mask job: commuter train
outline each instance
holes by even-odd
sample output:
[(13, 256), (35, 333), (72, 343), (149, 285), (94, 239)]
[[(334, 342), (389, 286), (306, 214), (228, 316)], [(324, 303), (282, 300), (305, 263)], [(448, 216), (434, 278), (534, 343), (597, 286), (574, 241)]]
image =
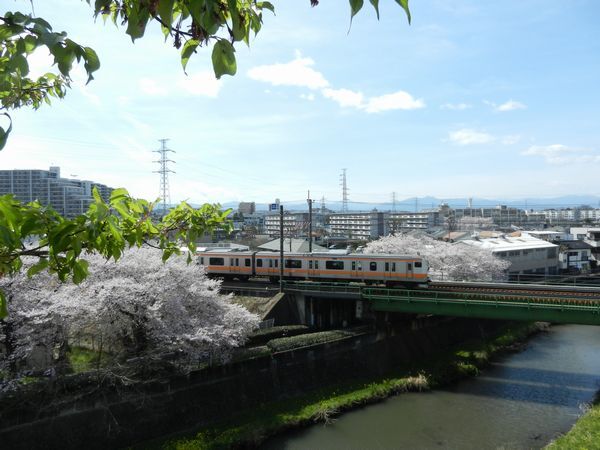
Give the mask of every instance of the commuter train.
[[(409, 256), (385, 254), (339, 253), (286, 253), (284, 255), (284, 266), (283, 275), (285, 280), (302, 280), (348, 282), (363, 282), (369, 284), (384, 284), (389, 287), (400, 286), (412, 287), (419, 285), (425, 285), (429, 282), (427, 261), (418, 256)], [(280, 258), (279, 253), (273, 252), (236, 251), (232, 252), (213, 250), (197, 251), (198, 262), (205, 267), (208, 275), (222, 277), (228, 280), (236, 278), (245, 281), (252, 277), (267, 277), (272, 282), (278, 282), (280, 274), (279, 262)]]

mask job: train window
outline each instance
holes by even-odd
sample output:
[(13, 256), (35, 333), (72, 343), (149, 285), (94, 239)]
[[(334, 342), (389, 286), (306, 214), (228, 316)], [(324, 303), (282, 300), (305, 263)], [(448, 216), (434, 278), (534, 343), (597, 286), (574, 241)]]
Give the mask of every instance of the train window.
[(357, 263), (357, 267), (358, 271), (362, 271), (362, 263), (360, 261)]
[(263, 267), (263, 260), (261, 259), (256, 259), (256, 266), (259, 267)]
[(204, 265), (204, 257), (200, 257), (200, 264), (203, 265)]
[(235, 265), (238, 266), (239, 266), (239, 258), (236, 258), (235, 261)]
[(311, 260), (309, 260), (309, 269), (312, 269), (313, 267), (313, 261)]
[(273, 266), (273, 260), (271, 259), (269, 259), (269, 268), (272, 268)]
[(356, 269), (356, 262), (354, 261), (352, 261), (352, 266), (351, 270), (355, 271)]
[(407, 263), (407, 271), (411, 271), (412, 269), (412, 263)]
[(223, 266), (225, 265), (224, 258), (211, 257), (210, 259), (209, 257), (209, 265), (216, 265)]
[(314, 265), (315, 269), (319, 269), (319, 261), (317, 260), (316, 259)]
[(251, 265), (251, 260), (247, 258), (245, 260), (245, 265), (246, 267), (250, 267)]
[(333, 270), (343, 270), (344, 268), (344, 262), (342, 261), (326, 261), (325, 265), (326, 269)]
[(389, 262), (385, 262), (385, 270), (387, 273), (390, 269), (390, 267)]
[(289, 260), (285, 260), (285, 267), (288, 268), (301, 268), (302, 262), (301, 260), (291, 260), (287, 259)]
[(394, 261), (392, 264), (391, 270), (394, 272), (396, 271), (396, 264)]
[(275, 267), (278, 267), (278, 262), (280, 261), (276, 260), (274, 262)]
[(414, 263), (414, 267), (417, 268), (421, 268), (422, 266), (422, 262), (420, 261), (415, 261)]
[(377, 263), (375, 262), (370, 262), (370, 270), (372, 271), (376, 271), (377, 269)]

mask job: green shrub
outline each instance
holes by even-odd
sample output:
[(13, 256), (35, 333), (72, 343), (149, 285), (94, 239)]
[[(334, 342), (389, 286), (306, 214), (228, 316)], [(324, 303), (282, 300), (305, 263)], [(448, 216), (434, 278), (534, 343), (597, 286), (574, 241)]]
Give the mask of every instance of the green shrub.
[(355, 334), (351, 332), (342, 330), (333, 330), (329, 331), (319, 332), (290, 337), (286, 337), (274, 339), (268, 342), (267, 345), (272, 351), (277, 352), (308, 346), (333, 341), (352, 336)]
[(263, 345), (273, 339), (294, 336), (308, 332), (309, 328), (304, 325), (285, 325), (283, 326), (279, 326), (258, 330), (254, 332), (250, 335), (246, 345), (249, 347)]

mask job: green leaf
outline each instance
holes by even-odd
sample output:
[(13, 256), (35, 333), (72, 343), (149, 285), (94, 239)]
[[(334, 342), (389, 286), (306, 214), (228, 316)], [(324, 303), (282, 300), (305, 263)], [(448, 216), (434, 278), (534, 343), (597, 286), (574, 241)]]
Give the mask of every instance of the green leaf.
[(27, 277), (31, 277), (42, 271), (48, 267), (49, 263), (47, 259), (43, 258), (39, 260), (39, 262), (30, 267), (27, 272)]
[(364, 0), (349, 0), (349, 1), (351, 8), (351, 21), (354, 16), (362, 9), (364, 2)]
[(83, 47), (85, 63), (84, 66), (86, 71), (88, 75), (88, 79), (86, 84), (95, 78), (91, 74), (100, 68), (100, 62), (98, 57), (96, 53), (92, 48), (88, 47)]
[(128, 20), (126, 33), (131, 36), (133, 42), (135, 39), (143, 37), (147, 23), (150, 18), (148, 10), (134, 3), (128, 10)]
[(370, 0), (370, 2), (373, 6), (375, 10), (377, 15), (377, 16), (378, 21), (380, 17), (379, 12), (379, 0)]
[(407, 16), (408, 22), (410, 25), (411, 21), (411, 16), (408, 3), (409, 0), (396, 0), (396, 1), (404, 10)]
[(184, 70), (185, 71), (188, 62), (191, 56), (199, 45), (199, 41), (195, 39), (189, 39), (183, 46), (181, 53), (181, 63)]
[(0, 288), (0, 319), (4, 319), (8, 314), (7, 304), (6, 297), (3, 291)]
[(163, 23), (163, 26), (167, 26), (170, 31), (172, 25), (173, 19), (173, 12), (174, 0), (159, 0), (158, 9), (158, 13)]
[(78, 260), (73, 266), (73, 283), (77, 284), (81, 283), (88, 275), (88, 262), (85, 260)]
[(259, 2), (257, 3), (257, 7), (260, 9), (267, 9), (274, 13), (275, 13), (275, 9), (272, 3), (267, 1), (262, 1), (264, 2)]
[(29, 72), (29, 66), (27, 60), (23, 54), (16, 53), (18, 54), (13, 55), (8, 64), (10, 68), (14, 69), (19, 71), (19, 76), (24, 79)]
[(235, 75), (237, 68), (235, 56), (234, 54), (235, 50), (232, 44), (228, 41), (224, 39), (219, 39), (213, 48), (212, 55), (212, 60), (214, 72), (217, 79), (220, 79), (222, 75), (226, 74), (231, 75)]
[(0, 150), (1, 150), (5, 147), (8, 137), (12, 130), (12, 120), (9, 114), (7, 113), (3, 113), (1, 114), (9, 118), (10, 123), (8, 129), (5, 131), (3, 127), (0, 127)]

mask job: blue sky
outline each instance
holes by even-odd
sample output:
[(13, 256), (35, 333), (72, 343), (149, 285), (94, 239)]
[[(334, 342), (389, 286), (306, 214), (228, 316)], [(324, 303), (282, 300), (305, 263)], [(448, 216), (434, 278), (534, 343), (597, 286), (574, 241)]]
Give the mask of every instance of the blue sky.
[[(402, 10), (392, 0), (382, 1), (380, 22), (367, 1), (349, 29), (348, 2), (326, 2), (312, 9), (307, 1), (275, 2), (276, 16), (266, 15), (262, 31), (249, 47), (237, 46), (238, 75), (215, 81), (210, 64), (210, 49), (203, 49), (190, 60), (186, 76), (181, 69), (178, 52), (164, 41), (158, 27), (152, 25), (144, 38), (132, 44), (129, 37), (109, 23), (94, 23), (89, 5), (77, 0), (35, 0), (35, 14), (45, 18), (77, 42), (95, 48), (103, 64), (94, 81), (85, 87), (80, 70), (66, 99), (35, 111), (13, 111), (14, 131), (0, 158), (0, 168), (46, 168), (50, 165), (61, 165), (63, 175), (98, 181), (114, 187), (126, 187), (136, 196), (152, 199), (159, 195), (158, 165), (152, 163), (161, 138), (168, 138), (176, 173), (170, 176), (171, 199), (198, 202), (301, 200), (309, 188), (314, 199), (340, 200), (339, 174), (346, 167), (351, 201), (390, 201), (394, 191), (399, 199), (415, 196), (507, 198), (550, 197), (571, 194), (600, 195), (600, 3), (596, 0), (526, 0), (506, 2), (487, 0), (412, 0), (413, 23), (409, 26)], [(3, 6), (29, 11), (29, 1), (18, 0)], [(32, 67), (42, 71), (46, 56), (38, 54)]]

